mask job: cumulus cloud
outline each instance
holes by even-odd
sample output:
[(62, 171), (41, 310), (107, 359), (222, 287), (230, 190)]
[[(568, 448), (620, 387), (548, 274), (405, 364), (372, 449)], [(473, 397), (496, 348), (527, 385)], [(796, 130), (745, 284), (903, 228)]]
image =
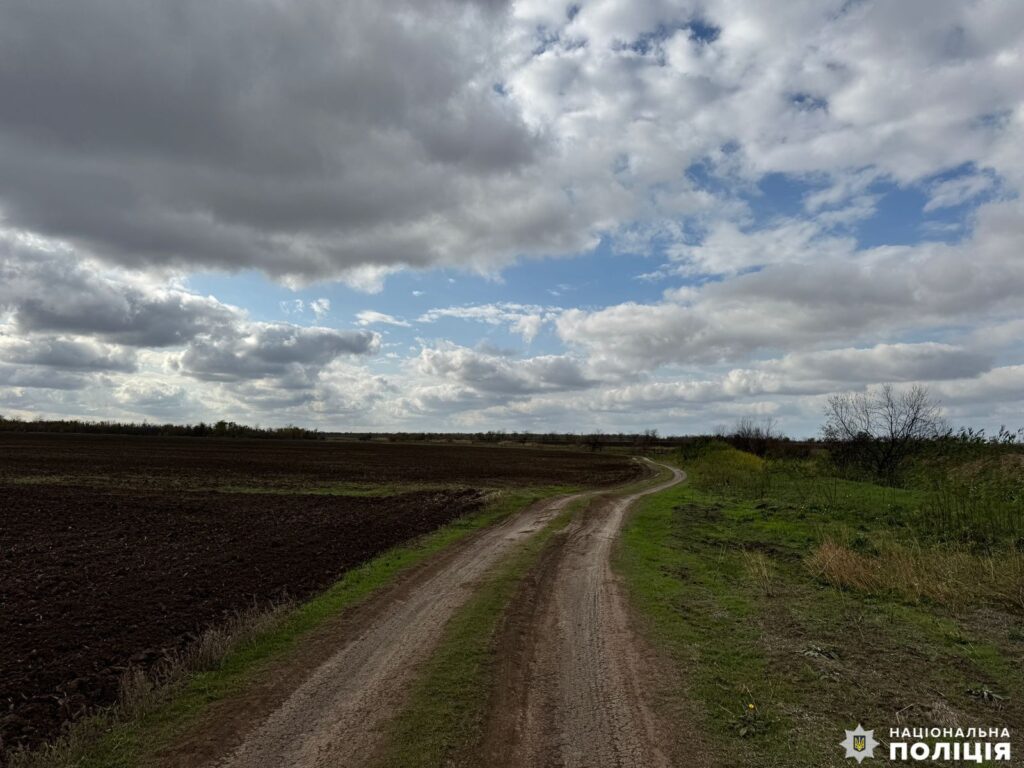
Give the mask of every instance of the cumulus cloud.
[[(159, 380), (169, 371), (192, 379), (235, 385), (235, 391), (219, 394), (229, 401), (240, 395), (240, 386), (270, 380), (278, 390), (305, 391), (306, 402), (314, 398), (324, 370), (339, 359), (373, 355), (380, 347), (379, 335), (367, 330), (354, 331), (251, 321), (244, 310), (197, 294), (155, 277), (102, 268), (67, 247), (3, 232), (0, 236), (0, 310), (6, 319), (0, 326), (0, 381), (12, 388), (83, 390), (90, 387), (113, 390), (112, 404), (131, 413), (182, 414), (201, 410), (180, 384)], [(320, 299), (310, 305), (324, 312), (329, 305)], [(96, 379), (101, 375), (122, 376), (118, 379)], [(136, 373), (137, 379), (122, 378)]]
[[(10, 225), (69, 240), (101, 258), (123, 264), (256, 268), (287, 281), (339, 276), (372, 291), (398, 267), (452, 265), (492, 271), (522, 255), (576, 254), (642, 220), (664, 222), (717, 209), (720, 199), (686, 174), (698, 162), (722, 177), (754, 179), (768, 172), (846, 176), (873, 167), (875, 175), (910, 183), (965, 163), (1019, 177), (1023, 164), (1010, 153), (1018, 143), (1024, 62), (1016, 51), (1024, 14), (1009, 2), (791, 3), (783, 10), (754, 2), (665, 3), (593, 0), (570, 14), (531, 2), (347, 3), (340, 5), (304, 0), (283, 5), (229, 1), (135, 4), (129, 12), (110, 0), (13, 0), (0, 10), (0, 204)], [(935, 204), (977, 191), (936, 189)]]
[[(240, 418), (366, 420), (367, 425), (486, 423), (488, 419), (574, 428), (577, 413), (642, 425), (645, 413), (670, 414), (679, 421), (774, 410), (806, 423), (824, 393), (886, 381), (928, 381), (964, 416), (1011, 408), (1020, 383), (1024, 154), (1024, 6), (1011, 0), (870, 2), (592, 0), (571, 7), (533, 0), (412, 2), (148, 2), (11, 0), (0, 7), (0, 402), (18, 412), (180, 414), (184, 419), (210, 408)], [(391, 277), (407, 269), (456, 268), (492, 277), (521, 258), (580, 255), (601, 246), (601, 257), (657, 259), (636, 269), (666, 288), (662, 299), (607, 282), (621, 275), (589, 275), (602, 289), (574, 291), (575, 308), (533, 304), (544, 290), (565, 299), (561, 273), (540, 289), (464, 305), (432, 286), (438, 306), (414, 317), (382, 295), (381, 309), (357, 312), (355, 330), (326, 327), (339, 308), (326, 299), (294, 299), (280, 307), (295, 323), (255, 323), (246, 309), (185, 289), (179, 279), (192, 272), (257, 270), (288, 287), (337, 279), (360, 291), (383, 294)], [(541, 355), (438, 342), (380, 362), (378, 326), (409, 345), (410, 327), (447, 319), (503, 328)], [(918, 200), (918, 237), (865, 229), (891, 200)], [(775, 201), (763, 185), (782, 178), (793, 199)]]
[(276, 377), (283, 388), (301, 387), (311, 372), (318, 370), (342, 355), (366, 355), (379, 349), (379, 337), (374, 333), (363, 331), (341, 331), (325, 328), (292, 326), (280, 324), (252, 323), (224, 336), (203, 336), (192, 341), (187, 348), (174, 362), (175, 367), (190, 376), (211, 381), (235, 381)]
[(174, 418), (184, 410), (194, 410), (198, 406), (189, 395), (185, 387), (164, 382), (133, 379), (123, 383), (114, 391), (114, 395), (119, 404), (131, 411)]
[(205, 297), (142, 278), (106, 270), (68, 250), (41, 246), (7, 232), (0, 234), (0, 310), (10, 313), (14, 328), (20, 333), (56, 333), (93, 335), (109, 342), (138, 347), (166, 347), (182, 344), (200, 334), (228, 326), (240, 317), (240, 311), (211, 297)]
[(992, 367), (993, 359), (987, 354), (947, 344), (926, 342), (914, 344), (909, 343), (883, 344), (865, 349), (848, 348), (790, 354), (769, 364), (767, 368), (791, 380), (816, 380), (847, 385), (851, 384), (881, 382), (934, 381), (973, 378), (985, 373)]
[[(30, 366), (8, 365), (0, 362), (0, 383), (18, 393), (25, 388), (48, 390), (76, 390), (83, 389), (91, 384), (91, 379), (78, 373), (65, 371), (57, 371), (47, 368)], [(25, 405), (31, 405), (30, 401)]]
[(650, 370), (669, 363), (734, 361), (759, 351), (784, 351), (883, 333), (896, 335), (955, 320), (975, 322), (1016, 313), (1024, 286), (1024, 262), (1013, 255), (1022, 235), (1019, 201), (992, 203), (980, 211), (974, 237), (960, 245), (928, 244), (912, 247), (884, 247), (863, 251), (845, 258), (820, 258), (801, 265), (786, 261), (724, 281), (670, 293), (671, 300), (655, 304), (624, 303), (596, 311), (566, 310), (555, 323), (561, 339), (587, 350), (597, 362), (609, 368)]
[(136, 354), (130, 350), (89, 340), (56, 337), (32, 338), (7, 338), (0, 334), (0, 360), (19, 365), (37, 366), (83, 372), (102, 371), (134, 372), (137, 367)]
[[(129, 11), (109, 0), (87, 0), (72, 6), (53, 0), (17, 0), (0, 10), (0, 93), (0, 206), (16, 226), (66, 238), (117, 263), (259, 268), (275, 276), (302, 279), (351, 274), (356, 283), (368, 288), (386, 270), (399, 265), (470, 264), (491, 252), (507, 262), (521, 249), (564, 250), (584, 243), (560, 221), (575, 219), (565, 195), (529, 176), (544, 148), (513, 106), (491, 88), (497, 53), (492, 31), (503, 28), (503, 3), (439, 2), (426, 7), (414, 2), (325, 4), (311, 0), (282, 4), (232, 2), (137, 3)], [(505, 194), (515, 201), (502, 217), (480, 203)]]
[(578, 361), (566, 356), (551, 355), (517, 359), (473, 350), (448, 343), (437, 347), (422, 349), (415, 363), (418, 373), (455, 382), (478, 392), (512, 396), (524, 395), (545, 391), (583, 389), (595, 383), (587, 377)]

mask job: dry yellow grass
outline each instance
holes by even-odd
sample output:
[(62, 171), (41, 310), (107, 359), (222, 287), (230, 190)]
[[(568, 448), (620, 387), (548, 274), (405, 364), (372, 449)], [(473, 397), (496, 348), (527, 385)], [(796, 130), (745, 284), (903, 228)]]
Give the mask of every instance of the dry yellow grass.
[(989, 556), (981, 556), (959, 549), (900, 545), (890, 545), (876, 555), (868, 555), (856, 552), (831, 538), (826, 538), (815, 552), (807, 558), (807, 566), (815, 576), (836, 587), (847, 588), (870, 593), (893, 592), (915, 601), (926, 599), (953, 607), (961, 607), (981, 603), (992, 603), (1024, 610), (1024, 553), (1011, 549)]
[(256, 605), (236, 612), (219, 625), (207, 629), (195, 643), (165, 659), (148, 672), (138, 667), (130, 667), (120, 678), (118, 702), (115, 706), (73, 723), (60, 738), (33, 751), (14, 750), (0, 755), (0, 766), (5, 764), (10, 768), (48, 768), (78, 765), (80, 754), (94, 745), (113, 724), (124, 719), (141, 718), (153, 711), (170, 695), (173, 687), (192, 673), (216, 668), (231, 651), (270, 631), (284, 620), (293, 606), (291, 602), (284, 601), (263, 607)]
[(749, 576), (757, 585), (762, 594), (766, 597), (772, 597), (775, 592), (775, 573), (771, 562), (763, 553), (744, 549), (743, 556), (743, 562)]

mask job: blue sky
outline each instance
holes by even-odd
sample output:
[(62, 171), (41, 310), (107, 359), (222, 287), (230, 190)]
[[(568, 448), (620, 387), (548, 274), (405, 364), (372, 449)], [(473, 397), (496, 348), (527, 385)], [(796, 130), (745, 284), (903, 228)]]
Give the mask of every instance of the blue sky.
[[(425, 334), (471, 345), (480, 340), (478, 323), (445, 319), (423, 324), (414, 321), (437, 307), (465, 307), (505, 303), (542, 306), (598, 309), (625, 302), (657, 302), (667, 286), (699, 285), (707, 276), (679, 280), (652, 276), (667, 261), (662, 243), (646, 243), (643, 253), (616, 253), (612, 241), (605, 239), (592, 249), (560, 258), (522, 260), (491, 275), (452, 269), (402, 272), (388, 278), (378, 291), (368, 292), (341, 282), (319, 282), (300, 288), (286, 286), (257, 271), (189, 274), (185, 282), (189, 289), (245, 308), (256, 321), (320, 324), (341, 329), (358, 325), (358, 314), (369, 309), (413, 322), (413, 328), (389, 328), (394, 339), (410, 343)], [(929, 212), (923, 210), (929, 199), (925, 183), (901, 186), (883, 181), (869, 188), (879, 199), (872, 214), (838, 230), (855, 238), (859, 249), (890, 245), (913, 245), (926, 241), (955, 243), (969, 233), (969, 213), (992, 195)], [(770, 227), (774, 221), (801, 216), (805, 198), (824, 186), (794, 175), (772, 173), (737, 195), (749, 208), (751, 231)], [(972, 177), (977, 172), (969, 166), (952, 169), (937, 176), (931, 183)], [(307, 307), (319, 297), (330, 300), (331, 311), (319, 318)], [(489, 340), (497, 338), (506, 346), (514, 337), (497, 326), (483, 330)], [(689, 237), (697, 244), (701, 243), (700, 222), (693, 222)], [(547, 352), (551, 347), (531, 346), (533, 352)]]
[(1024, 7), (1010, 0), (762, 3), (746, 0), (440, 3), (428, 13), (416, 2), (287, 5), (186, 3), (172, 20), (156, 2), (123, 14), (106, 1), (17, 0), (0, 11), (9, 42), (0, 59), (0, 414), (186, 421), (220, 418), (345, 429), (705, 431), (743, 417), (772, 418), (791, 434), (814, 435), (830, 394), (920, 383), (930, 387), (951, 424), (988, 427), (1024, 422), (1024, 278), (1021, 186), (1024, 181)]

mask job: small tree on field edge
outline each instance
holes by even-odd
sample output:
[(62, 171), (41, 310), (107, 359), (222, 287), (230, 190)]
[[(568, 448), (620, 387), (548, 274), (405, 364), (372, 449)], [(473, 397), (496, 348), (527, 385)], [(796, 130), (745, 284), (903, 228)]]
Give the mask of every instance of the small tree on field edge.
[(890, 384), (886, 384), (873, 393), (837, 394), (830, 397), (825, 412), (826, 420), (822, 430), (825, 440), (832, 443), (834, 456), (840, 464), (853, 464), (869, 472), (878, 480), (895, 483), (906, 460), (927, 441), (938, 437), (943, 433), (944, 425), (939, 405), (925, 386), (915, 385), (899, 392)]

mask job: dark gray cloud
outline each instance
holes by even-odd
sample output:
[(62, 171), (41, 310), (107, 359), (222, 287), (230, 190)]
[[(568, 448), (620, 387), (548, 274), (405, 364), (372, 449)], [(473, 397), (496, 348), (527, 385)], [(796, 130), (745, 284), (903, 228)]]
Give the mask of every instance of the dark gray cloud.
[(6, 387), (51, 390), (83, 390), (92, 383), (92, 379), (88, 376), (73, 372), (57, 371), (47, 367), (12, 365), (7, 365), (0, 362), (0, 385)]
[(58, 338), (6, 339), (0, 335), (0, 362), (60, 369), (79, 372), (100, 371), (134, 372), (138, 367), (134, 351), (86, 340)]
[(313, 375), (335, 359), (344, 355), (366, 355), (379, 349), (379, 335), (368, 331), (344, 331), (325, 328), (310, 328), (280, 324), (252, 324), (233, 334), (221, 337), (205, 336), (194, 340), (175, 363), (186, 374), (203, 380), (228, 382), (276, 377), (282, 389), (300, 389), (310, 386)]
[(201, 297), (173, 287), (161, 288), (152, 284), (103, 274), (91, 264), (66, 253), (49, 253), (43, 250), (23, 247), (0, 240), (0, 311), (11, 312), (15, 329), (22, 333), (57, 333), (92, 335), (109, 342), (138, 347), (165, 347), (183, 344), (200, 333), (210, 333), (238, 322), (241, 318), (241, 312), (209, 297)]
[[(75, 258), (76, 254), (18, 242), (10, 237), (0, 240), (0, 321), (0, 363), (6, 364), (4, 380), (10, 386), (80, 388), (90, 380), (82, 374), (93, 372), (134, 373), (143, 350), (173, 349), (162, 357), (180, 372), (194, 378), (218, 382), (272, 379), (283, 390), (307, 390), (316, 387), (321, 370), (339, 357), (372, 354), (379, 348), (380, 338), (375, 332), (298, 326), (287, 323), (254, 323), (243, 310), (174, 286), (98, 268), (92, 262)], [(167, 391), (150, 383), (126, 390), (132, 403), (141, 392), (140, 409), (152, 392), (167, 403)]]
[(914, 344), (886, 344), (867, 349), (840, 349), (791, 354), (766, 366), (768, 370), (782, 374), (787, 381), (800, 381), (815, 380), (846, 385), (859, 383), (933, 381), (956, 379), (972, 379), (990, 370), (993, 364), (993, 357), (986, 353), (945, 344), (927, 342)]
[(363, 264), (426, 264), (445, 257), (437, 236), (450, 229), (475, 239), (475, 222), (464, 217), (493, 176), (498, 184), (536, 158), (537, 142), (509, 101), (495, 92), (485, 74), (493, 57), (489, 32), (502, 23), (504, 3), (331, 2), (312, 0), (280, 3), (233, 0), (122, 3), (111, 0), (12, 0), (0, 7), (0, 205), (12, 225), (73, 241), (100, 256), (133, 266), (148, 263), (260, 268), (275, 275), (330, 276)]

